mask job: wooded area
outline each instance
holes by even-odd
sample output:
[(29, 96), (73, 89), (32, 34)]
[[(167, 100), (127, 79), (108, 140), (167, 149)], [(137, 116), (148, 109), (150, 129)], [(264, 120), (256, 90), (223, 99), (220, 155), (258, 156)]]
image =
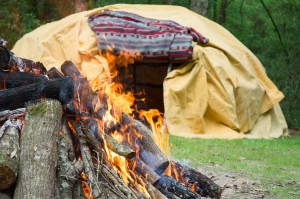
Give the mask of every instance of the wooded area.
[(300, 127), (300, 108), (299, 104), (300, 92), (300, 76), (299, 57), (300, 49), (299, 26), (300, 16), (299, 12), (300, 8), (300, 1), (294, 0), (209, 0), (203, 0), (199, 1), (189, 0), (87, 0), (67, 0), (62, 2), (55, 0), (43, 0), (39, 1), (35, 0), (11, 0), (11, 1), (0, 1), (0, 19), (1, 37), (9, 41), (7, 47), (11, 49), (15, 42), (25, 34), (45, 23), (57, 20), (72, 13), (107, 5), (119, 3), (168, 4), (183, 6), (201, 14), (218, 23), (226, 28), (244, 44), (257, 56), (264, 66), (270, 78), (285, 95), (285, 99), (281, 102), (281, 106), (287, 121), (290, 128)]

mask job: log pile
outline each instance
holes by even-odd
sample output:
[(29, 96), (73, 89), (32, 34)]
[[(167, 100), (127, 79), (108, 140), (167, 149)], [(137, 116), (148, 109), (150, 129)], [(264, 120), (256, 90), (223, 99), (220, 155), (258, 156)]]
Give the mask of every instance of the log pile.
[[(0, 80), (0, 123), (0, 198), (14, 198), (18, 199), (45, 198), (71, 199), (88, 198), (145, 198), (159, 199), (172, 198), (221, 198), (221, 189), (213, 181), (190, 167), (169, 160), (161, 151), (152, 139), (152, 131), (140, 121), (132, 118), (115, 105), (105, 92), (101, 91), (94, 92), (90, 86), (88, 81), (75, 66), (72, 62), (67, 61), (61, 65), (61, 74), (55, 67), (48, 71), (39, 63), (31, 61), (23, 61), (2, 46), (0, 50)], [(179, 182), (172, 173), (168, 176), (165, 171), (172, 166), (180, 172), (185, 181)], [(118, 122), (108, 122), (103, 119), (108, 114), (116, 118)], [(123, 136), (121, 140), (114, 137), (114, 131)], [(19, 61), (10, 61), (14, 59)], [(21, 62), (22, 66), (18, 66)]]

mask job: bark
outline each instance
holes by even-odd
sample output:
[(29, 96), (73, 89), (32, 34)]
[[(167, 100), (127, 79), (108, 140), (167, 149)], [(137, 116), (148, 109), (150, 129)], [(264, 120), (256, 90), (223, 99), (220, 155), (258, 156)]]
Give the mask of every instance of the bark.
[(54, 198), (56, 170), (58, 155), (58, 147), (62, 110), (61, 104), (58, 100), (42, 99), (31, 103), (27, 106), (22, 133), (21, 151), (20, 160), (19, 175), (15, 191), (14, 198), (19, 199), (46, 198)]
[(8, 127), (5, 129), (5, 133), (4, 135), (0, 140), (0, 190), (4, 190), (7, 189), (14, 184), (15, 181), (17, 176), (19, 161), (19, 155), (20, 151), (19, 146), (19, 131), (17, 128), (13, 127)]
[(18, 87), (36, 83), (43, 81), (47, 81), (47, 80), (46, 76), (42, 75), (38, 75), (33, 73), (25, 72), (11, 71), (3, 72), (5, 71), (0, 71), (0, 89), (6, 89)]
[[(196, 170), (188, 166), (182, 164), (178, 162), (173, 162), (172, 160), (171, 165), (175, 165), (176, 172), (179, 173), (181, 178), (186, 186), (191, 189), (193, 187), (195, 192), (199, 194), (204, 197), (219, 198), (221, 197), (222, 188), (220, 187), (216, 184), (209, 178)], [(176, 179), (176, 174), (172, 171), (171, 176)]]
[(59, 192), (59, 194), (60, 198), (65, 199), (72, 199), (73, 191), (76, 180), (77, 180), (76, 175), (77, 174), (74, 165), (75, 161), (75, 156), (73, 148), (72, 140), (66, 126), (66, 121), (63, 121), (60, 139), (59, 156), (57, 168), (57, 185)]
[(15, 88), (3, 90), (0, 91), (0, 111), (9, 109), (10, 110), (25, 107), (25, 104), (30, 101), (35, 100), (41, 97), (56, 99), (65, 104), (69, 102), (73, 97), (74, 92), (73, 88), (73, 84), (71, 79), (67, 77), (62, 77), (64, 78), (55, 79), (43, 82), (39, 82), (38, 84), (32, 84)]
[(195, 12), (205, 17), (207, 17), (208, 9), (208, 0), (190, 0), (190, 9)]
[(187, 188), (185, 185), (177, 181), (173, 178), (169, 176), (165, 175), (162, 175), (161, 177), (154, 185), (157, 189), (161, 191), (165, 190), (174, 194), (179, 197), (183, 199), (200, 199), (201, 197), (200, 195)]
[(12, 198), (8, 195), (4, 193), (0, 193), (0, 199), (10, 199)]

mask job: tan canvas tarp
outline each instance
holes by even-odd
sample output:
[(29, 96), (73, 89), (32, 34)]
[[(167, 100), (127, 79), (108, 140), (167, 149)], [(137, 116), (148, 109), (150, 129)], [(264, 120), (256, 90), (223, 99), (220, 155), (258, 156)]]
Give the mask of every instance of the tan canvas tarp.
[(142, 5), (114, 5), (71, 15), (59, 21), (44, 25), (26, 35), (18, 41), (12, 51), (19, 56), (41, 62), (48, 68), (55, 67), (59, 68), (65, 60), (71, 60), (90, 79), (95, 78), (99, 73), (107, 71), (107, 65), (105, 59), (99, 56), (93, 31), (90, 29), (87, 19), (91, 13), (107, 9), (126, 11), (150, 18), (172, 20), (182, 25), (194, 28), (210, 40), (206, 46), (195, 45), (194, 49), (193, 60), (179, 68), (170, 72), (164, 82), (164, 97), (165, 115), (170, 133), (175, 135), (189, 137), (216, 138), (275, 138), (287, 133), (287, 125), (278, 103), (283, 99), (283, 95), (276, 87), (267, 76), (263, 67), (255, 56), (241, 43), (225, 29), (213, 22), (185, 8), (176, 6)]

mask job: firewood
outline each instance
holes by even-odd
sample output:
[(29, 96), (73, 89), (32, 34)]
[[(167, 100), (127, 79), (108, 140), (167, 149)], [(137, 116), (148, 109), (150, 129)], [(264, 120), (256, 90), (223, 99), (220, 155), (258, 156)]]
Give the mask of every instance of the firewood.
[(73, 97), (74, 91), (73, 84), (71, 79), (67, 77), (62, 77), (64, 78), (55, 79), (47, 81), (14, 88), (3, 90), (0, 91), (0, 111), (9, 109), (10, 110), (18, 108), (24, 107), (27, 102), (35, 100), (41, 97), (56, 99), (60, 101), (61, 103), (65, 104), (69, 102)]
[(59, 193), (60, 198), (65, 199), (72, 199), (73, 191), (74, 186), (77, 179), (76, 176), (76, 170), (74, 166), (75, 161), (76, 161), (71, 137), (67, 129), (67, 125), (65, 120), (63, 119), (61, 132), (60, 139), (59, 156), (57, 166), (57, 182), (56, 186), (58, 187)]
[[(137, 186), (129, 177), (128, 181), (129, 179), (129, 183), (138, 194), (140, 197), (139, 198), (149, 199), (149, 197), (144, 194)], [(156, 197), (152, 198), (152, 199), (156, 199), (154, 198)]]
[(22, 133), (22, 135), (19, 174), (15, 191), (14, 196), (15, 199), (47, 198), (52, 199), (54, 197), (56, 169), (58, 156), (58, 146), (60, 130), (62, 110), (61, 104), (59, 101), (51, 99), (41, 99), (31, 103), (27, 106)]
[(201, 197), (198, 193), (194, 192), (188, 188), (183, 184), (177, 181), (173, 178), (167, 175), (162, 175), (160, 179), (155, 183), (154, 184), (155, 187), (162, 192), (165, 190), (174, 194), (179, 197), (183, 199), (200, 199)]
[(160, 176), (149, 167), (142, 161), (137, 158), (133, 158), (135, 159), (129, 161), (130, 166), (135, 169), (138, 173), (148, 180), (149, 182), (153, 184), (157, 182), (160, 178)]
[[(6, 46), (0, 45), (0, 69), (5, 69), (9, 63), (10, 59), (10, 55), (9, 50), (4, 47)], [(1, 42), (1, 39), (0, 42), (2, 43), (4, 42)]]
[[(168, 166), (169, 162), (167, 158), (161, 151), (158, 147), (153, 140), (151, 136), (152, 133), (150, 129), (140, 122), (131, 118), (126, 114), (119, 109), (109, 98), (107, 94), (102, 92), (98, 92), (97, 95), (93, 92), (89, 84), (87, 79), (81, 74), (72, 62), (68, 61), (61, 66), (62, 73), (67, 76), (71, 77), (75, 81), (75, 85), (79, 85), (77, 89), (79, 93), (82, 93), (81, 97), (81, 101), (82, 105), (87, 107), (86, 111), (90, 112), (95, 118), (102, 120), (105, 113), (108, 109), (108, 104), (110, 104), (115, 112), (114, 114), (119, 114), (121, 118), (120, 124), (129, 126), (140, 135), (141, 138), (140, 147), (143, 150), (139, 150), (139, 156), (145, 163), (159, 174), (162, 174)], [(98, 103), (102, 106), (96, 110), (95, 107), (95, 103)], [(139, 138), (134, 133), (135, 138)], [(76, 84), (76, 80), (78, 81)]]
[(129, 147), (122, 144), (116, 140), (112, 137), (106, 134), (104, 134), (104, 137), (107, 144), (107, 147), (114, 152), (128, 159), (131, 159), (135, 157), (136, 156), (136, 152), (134, 151)]
[[(194, 191), (204, 197), (219, 198), (221, 197), (222, 189), (221, 187), (216, 184), (209, 178), (198, 171), (190, 167), (179, 162), (176, 162), (172, 161), (171, 165), (175, 165), (175, 168), (177, 172), (181, 175), (181, 178), (185, 181), (185, 185), (190, 188), (194, 187)], [(173, 171), (172, 174), (171, 172), (172, 177), (176, 179), (175, 174)]]
[(126, 198), (130, 199), (132, 197), (136, 198), (132, 192), (124, 183), (116, 174), (114, 171), (112, 171), (108, 168), (104, 166), (101, 170), (105, 176), (107, 176), (108, 179), (112, 181), (115, 187), (119, 189), (124, 193)]
[(4, 135), (0, 140), (0, 190), (3, 190), (8, 188), (13, 185), (16, 179), (18, 170), (19, 162), (19, 155), (20, 151), (19, 146), (19, 130), (15, 127), (8, 127), (5, 129), (5, 133)]
[[(25, 113), (25, 108), (21, 108), (13, 110), (9, 110), (1, 111), (0, 114), (0, 121), (8, 120), (10, 119), (17, 118), (24, 115)], [(1, 136), (1, 131), (0, 133), (0, 138)]]
[(43, 64), (39, 62), (34, 62), (34, 61), (22, 58), (20, 58), (17, 56), (12, 52), (3, 46), (0, 46), (0, 69), (3, 70), (17, 70), (23, 72), (30, 72), (43, 75), (47, 73), (47, 71)]
[(60, 72), (54, 67), (52, 67), (52, 68), (48, 70), (47, 75), (49, 79), (52, 79), (59, 78), (63, 77), (63, 74)]
[[(147, 190), (151, 189), (156, 198), (157, 199), (167, 199), (167, 197), (163, 194), (149, 182), (145, 179), (143, 179), (146, 185)], [(152, 195), (151, 198), (153, 198)]]
[(0, 89), (6, 89), (18, 87), (41, 82), (44, 81), (44, 82), (47, 81), (47, 77), (43, 75), (40, 75), (32, 73), (27, 72), (11, 71), (0, 71)]
[[(101, 186), (96, 177), (96, 176), (95, 172), (93, 168), (92, 157), (89, 148), (86, 143), (83, 139), (79, 138), (80, 148), (82, 161), (83, 161), (84, 168), (84, 172), (86, 176), (89, 186), (94, 197), (99, 197), (100, 199), (103, 194), (102, 186)], [(79, 129), (76, 130), (79, 131)]]

